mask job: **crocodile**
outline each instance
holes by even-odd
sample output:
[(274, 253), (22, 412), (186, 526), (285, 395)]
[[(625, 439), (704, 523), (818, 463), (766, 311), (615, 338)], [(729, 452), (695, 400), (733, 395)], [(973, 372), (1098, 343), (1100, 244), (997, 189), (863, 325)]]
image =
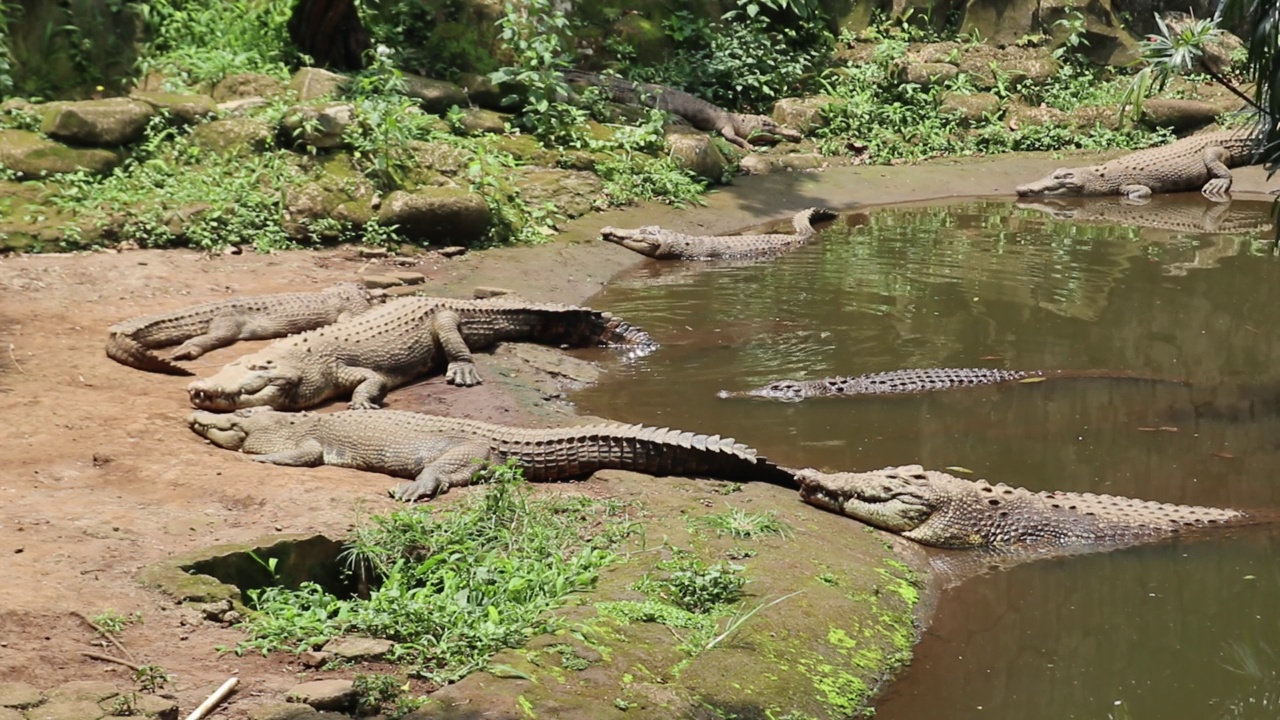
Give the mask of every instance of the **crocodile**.
[(968, 480), (913, 464), (865, 472), (824, 473), (812, 468), (794, 471), (802, 501), (898, 534), (919, 543), (940, 548), (980, 548), (1004, 552), (1124, 545), (1155, 540), (1203, 528), (1264, 522), (1263, 517), (1232, 509), (1170, 504), (1118, 496), (1056, 491), (1039, 492), (978, 480)]
[(836, 217), (836, 213), (823, 208), (808, 208), (795, 214), (792, 221), (795, 234), (776, 233), (711, 236), (689, 235), (663, 229), (656, 225), (630, 229), (624, 229), (607, 226), (600, 230), (602, 239), (655, 259), (703, 260), (708, 259), (762, 257), (772, 255), (804, 245), (817, 233), (810, 222)]
[(283, 410), (303, 409), (349, 393), (352, 409), (376, 408), (387, 392), (446, 364), (446, 382), (467, 387), (481, 382), (469, 351), (505, 341), (526, 341), (575, 347), (596, 346), (653, 347), (652, 339), (646, 333), (607, 313), (569, 305), (531, 303), (505, 296), (483, 300), (464, 300), (430, 297), (408, 297), (395, 300), (347, 321), (288, 337), (225, 366), (214, 376), (193, 381), (188, 387), (191, 403), (198, 408), (223, 411), (263, 405)]
[(452, 487), (470, 485), (484, 468), (513, 459), (521, 464), (525, 479), (537, 482), (566, 480), (585, 476), (602, 469), (621, 469), (660, 475), (704, 476), (739, 481), (761, 481), (797, 488), (792, 472), (775, 465), (734, 439), (663, 428), (608, 422), (563, 428), (527, 429), (477, 421), (392, 410), (285, 413), (260, 406), (231, 413), (192, 412), (187, 422), (193, 431), (220, 447), (245, 453), (254, 461), (288, 466), (307, 467), (326, 465), (376, 472), (411, 480), (392, 490), (393, 496), (405, 502), (434, 497)]
[[(138, 369), (167, 374), (189, 376), (195, 374), (171, 361), (196, 359), (205, 353), (241, 340), (277, 338), (323, 326), (361, 314), (386, 298), (384, 291), (371, 290), (354, 283), (342, 283), (318, 292), (299, 292), (232, 298), (123, 321), (110, 327), (105, 353), (113, 360)], [(168, 360), (149, 351), (178, 344)]]
[(926, 368), (887, 371), (856, 376), (838, 376), (806, 381), (788, 380), (775, 381), (761, 387), (744, 391), (719, 391), (718, 396), (722, 398), (751, 397), (796, 402), (809, 398), (841, 396), (907, 394), (928, 392), (955, 388), (1013, 382), (1036, 382), (1052, 378), (1093, 378), (1126, 379), (1182, 383), (1177, 381), (1107, 370), (1010, 370), (990, 368)]
[(802, 140), (802, 135), (795, 130), (779, 124), (768, 116), (731, 112), (684, 91), (656, 84), (634, 82), (621, 77), (574, 70), (562, 73), (567, 82), (600, 88), (608, 98), (618, 103), (651, 107), (676, 115), (686, 120), (696, 129), (718, 133), (735, 146), (750, 151), (754, 144), (775, 143), (781, 140), (796, 142)]
[(1199, 190), (1207, 198), (1217, 201), (1226, 200), (1232, 183), (1230, 168), (1257, 163), (1262, 137), (1256, 127), (1203, 133), (1178, 140), (1168, 145), (1140, 150), (1099, 165), (1057, 169), (1041, 180), (1017, 186), (1016, 193), (1020, 196), (1065, 195), (1097, 196), (1120, 195), (1133, 200), (1148, 198), (1151, 194)]

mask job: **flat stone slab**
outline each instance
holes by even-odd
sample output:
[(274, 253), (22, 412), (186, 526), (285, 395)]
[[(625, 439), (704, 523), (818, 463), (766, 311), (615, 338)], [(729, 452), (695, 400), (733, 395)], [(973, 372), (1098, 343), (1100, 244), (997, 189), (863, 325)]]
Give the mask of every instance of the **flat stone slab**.
[(110, 98), (110, 99), (52, 103), (47, 105), (40, 131), (53, 138), (83, 145), (100, 146), (115, 146), (140, 140), (148, 122), (157, 112), (149, 103), (127, 98)]
[(133, 704), (135, 716), (141, 716), (153, 718), (160, 720), (178, 720), (178, 702), (156, 695), (139, 693), (134, 696)]
[(334, 639), (325, 644), (322, 650), (347, 660), (357, 661), (381, 657), (392, 650), (396, 643), (384, 639), (355, 637), (343, 637)]
[(398, 280), (405, 285), (415, 285), (425, 282), (425, 276), (421, 273), (406, 271), (395, 271), (385, 273), (386, 276), (394, 278)]
[(313, 720), (319, 716), (319, 711), (308, 705), (304, 704), (279, 702), (261, 705), (250, 710), (248, 714), (249, 720)]
[(108, 713), (95, 702), (80, 700), (60, 700), (50, 702), (26, 711), (25, 716), (28, 720), (100, 720)]
[(43, 702), (45, 698), (42, 692), (33, 686), (18, 682), (0, 683), (0, 707), (7, 708), (23, 708), (32, 707)]
[(341, 710), (351, 707), (355, 700), (355, 692), (352, 680), (333, 679), (314, 681), (300, 684), (289, 691), (287, 695), (287, 701), (297, 703), (304, 703), (318, 710)]
[(49, 691), (50, 700), (61, 701), (86, 701), (96, 703), (114, 697), (119, 694), (119, 690), (113, 683), (104, 681), (71, 681), (58, 686)]
[(394, 287), (404, 285), (402, 281), (390, 274), (361, 275), (361, 281), (366, 288), (377, 289), (393, 288)]

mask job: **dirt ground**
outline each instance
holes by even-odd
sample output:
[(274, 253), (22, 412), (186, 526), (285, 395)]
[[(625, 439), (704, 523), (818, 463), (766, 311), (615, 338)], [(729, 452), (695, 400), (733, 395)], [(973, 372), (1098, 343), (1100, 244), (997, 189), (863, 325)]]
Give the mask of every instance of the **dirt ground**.
[[(102, 353), (106, 327), (122, 319), (230, 296), (317, 288), (387, 268), (382, 261), (363, 261), (352, 248), (256, 255), (207, 255), (183, 250), (74, 253), (70, 255), (0, 256), (0, 557), (7, 582), (0, 585), (0, 679), (47, 687), (70, 680), (107, 679), (129, 686), (129, 671), (80, 656), (93, 647), (93, 633), (74, 613), (140, 613), (144, 621), (125, 630), (121, 639), (139, 660), (158, 664), (176, 677), (176, 695), (184, 715), (228, 676), (239, 675), (242, 690), (221, 715), (241, 718), (255, 696), (274, 694), (298, 683), (293, 658), (238, 657), (213, 650), (239, 641), (239, 632), (198, 621), (168, 598), (136, 583), (138, 570), (171, 555), (221, 543), (242, 542), (272, 532), (343, 533), (358, 507), (368, 513), (396, 507), (385, 494), (389, 478), (333, 468), (297, 469), (257, 464), (205, 444), (185, 427), (187, 379), (145, 373), (116, 364)], [(723, 231), (788, 214), (790, 209), (819, 203), (838, 208), (956, 195), (1009, 193), (1013, 186), (1062, 163), (1045, 155), (899, 168), (857, 168), (747, 179), (710, 197), (708, 207), (680, 212), (665, 208), (643, 208), (586, 217), (548, 246), (485, 251), (450, 260), (423, 254), (407, 269), (424, 273), (432, 293), (466, 296), (475, 285), (504, 285), (534, 300), (581, 302), (640, 257), (590, 238), (601, 225), (661, 224), (698, 233)], [(437, 378), (390, 395), (389, 406), (509, 423), (550, 424), (572, 416), (572, 405), (550, 398), (557, 381), (508, 354), (478, 357), (486, 384), (472, 389), (452, 388)], [(203, 357), (193, 368), (202, 375), (264, 343), (241, 343)], [(1237, 189), (1260, 189), (1263, 173), (1251, 170), (1241, 177)]]

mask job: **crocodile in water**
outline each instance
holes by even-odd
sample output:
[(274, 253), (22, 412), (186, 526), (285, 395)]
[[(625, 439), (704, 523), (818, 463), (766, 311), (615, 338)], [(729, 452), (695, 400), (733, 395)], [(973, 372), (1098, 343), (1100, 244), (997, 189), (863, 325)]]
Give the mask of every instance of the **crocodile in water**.
[(577, 347), (618, 345), (652, 347), (650, 336), (610, 314), (575, 306), (530, 303), (505, 296), (484, 300), (414, 297), (395, 300), (350, 320), (286, 338), (224, 366), (216, 375), (190, 383), (188, 390), (192, 404), (202, 409), (225, 410), (266, 405), (281, 410), (304, 409), (350, 392), (352, 409), (376, 408), (387, 392), (447, 364), (446, 381), (466, 387), (480, 382), (469, 350), (489, 347), (501, 341), (522, 341)]
[(1229, 168), (1256, 163), (1261, 137), (1255, 128), (1204, 133), (1181, 139), (1168, 145), (1140, 150), (1099, 165), (1074, 168), (1059, 168), (1040, 180), (1016, 187), (1018, 196), (1059, 195), (1082, 195), (1087, 196), (1120, 195), (1133, 199), (1147, 198), (1150, 194), (1199, 190), (1211, 200), (1225, 200), (1233, 182)]
[(764, 257), (795, 248), (807, 243), (816, 233), (810, 222), (836, 217), (835, 212), (821, 208), (806, 208), (793, 217), (794, 234), (753, 234), (718, 236), (701, 236), (684, 234), (662, 229), (658, 226), (646, 226), (634, 229), (624, 229), (607, 226), (600, 231), (603, 239), (655, 259), (703, 260), (707, 259)]
[[(170, 361), (195, 359), (207, 352), (243, 340), (276, 338), (316, 328), (361, 314), (386, 297), (382, 291), (369, 290), (355, 283), (341, 283), (321, 291), (274, 294), (227, 299), (163, 313), (127, 320), (110, 327), (105, 354), (118, 362), (142, 370), (177, 375), (190, 375), (194, 373)], [(149, 351), (179, 344), (167, 360)]]
[(798, 142), (803, 138), (800, 133), (777, 123), (767, 116), (731, 112), (683, 91), (660, 85), (634, 82), (617, 76), (609, 76), (581, 71), (565, 71), (564, 76), (567, 82), (598, 87), (614, 102), (651, 107), (682, 117), (699, 130), (717, 132), (734, 145), (747, 150), (752, 150), (752, 143), (773, 143), (783, 140)]
[(622, 469), (658, 475), (705, 476), (738, 481), (763, 481), (796, 488), (791, 472), (775, 466), (736, 440), (675, 430), (609, 422), (581, 426), (545, 429), (525, 429), (477, 421), (390, 410), (286, 413), (259, 407), (225, 414), (196, 411), (188, 418), (191, 429), (221, 447), (250, 454), (253, 460), (281, 465), (310, 467), (328, 465), (382, 473), (412, 480), (393, 491), (396, 498), (408, 501), (433, 497), (453, 486), (466, 486), (485, 467), (513, 458), (521, 463), (526, 480), (553, 481), (582, 477), (601, 469)]
[(1271, 230), (1272, 223), (1268, 207), (1261, 203), (1210, 202), (1198, 197), (1193, 201), (1183, 197), (1154, 197), (1142, 204), (1115, 198), (1055, 198), (1021, 199), (1016, 202), (1017, 208), (1035, 210), (1058, 220), (1092, 224), (1132, 226), (1192, 234), (1238, 234)]
[(922, 544), (944, 548), (984, 548), (1001, 551), (1038, 550), (1087, 546), (1123, 545), (1163, 538), (1201, 528), (1262, 522), (1261, 518), (1230, 509), (1169, 504), (1117, 496), (1067, 492), (1034, 492), (1021, 488), (966, 479), (912, 465), (858, 473), (825, 473), (812, 469), (796, 470), (802, 501), (898, 534)]
[(795, 402), (810, 398), (867, 395), (912, 394), (956, 388), (1012, 382), (1036, 382), (1042, 379), (1057, 378), (1096, 378), (1131, 379), (1164, 382), (1182, 382), (1108, 370), (1011, 370), (988, 368), (926, 368), (888, 371), (855, 376), (839, 376), (805, 381), (781, 380), (747, 391), (719, 391), (720, 398), (751, 397)]

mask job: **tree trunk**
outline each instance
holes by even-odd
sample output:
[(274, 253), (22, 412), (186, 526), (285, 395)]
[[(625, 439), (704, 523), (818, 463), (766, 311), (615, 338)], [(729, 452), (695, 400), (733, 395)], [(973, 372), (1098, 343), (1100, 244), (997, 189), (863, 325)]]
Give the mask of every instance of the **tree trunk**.
[(312, 57), (315, 65), (342, 71), (360, 70), (364, 67), (363, 56), (370, 46), (370, 40), (362, 24), (354, 0), (299, 0), (295, 6), (288, 24), (290, 37), (299, 51)]

